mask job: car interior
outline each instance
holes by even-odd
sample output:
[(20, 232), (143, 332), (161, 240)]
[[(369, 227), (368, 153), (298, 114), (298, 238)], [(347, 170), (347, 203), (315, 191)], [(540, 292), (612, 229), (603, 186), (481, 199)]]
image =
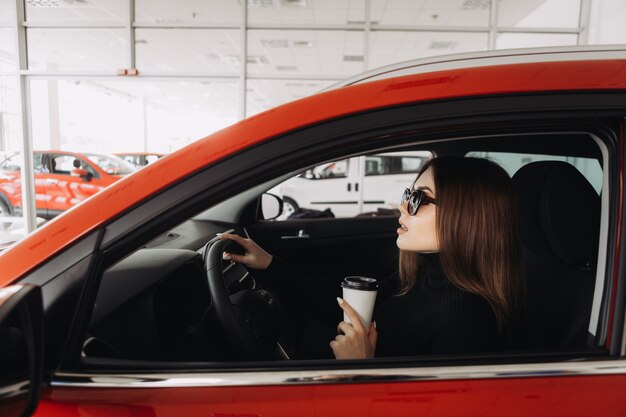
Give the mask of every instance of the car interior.
[[(398, 251), (396, 245), (397, 211), (393, 206), (376, 214), (369, 213), (348, 218), (298, 217), (276, 220), (280, 210), (269, 213), (262, 199), (280, 201), (280, 197), (263, 194), (295, 175), (330, 161), (323, 158), (257, 184), (216, 204), (198, 208), (196, 215), (145, 243), (103, 272), (81, 351), (85, 360), (208, 362), (228, 363), (252, 361), (328, 360), (333, 358), (329, 343), (342, 316), (334, 298), (319, 299), (319, 293), (302, 293), (297, 285), (279, 288), (267, 271), (248, 270), (244, 266), (222, 259), (222, 251), (241, 253), (239, 245), (216, 238), (217, 233), (232, 232), (252, 239), (270, 253), (286, 261), (303, 275), (293, 277), (294, 283), (305, 275), (319, 281), (320, 287), (340, 290), (339, 283), (347, 275), (360, 275), (383, 279), (397, 269)], [(601, 349), (601, 330), (604, 296), (611, 177), (607, 147), (602, 139), (592, 132), (542, 131), (466, 137), (453, 137), (425, 143), (408, 138), (391, 148), (372, 148), (360, 153), (430, 151), (434, 157), (448, 155), (491, 158), (501, 164), (511, 176), (518, 192), (523, 272), (526, 281), (528, 334), (525, 346), (512, 354), (552, 352), (588, 352)], [(403, 190), (407, 186), (397, 188), (398, 201)], [(350, 157), (353, 153), (332, 158)]]

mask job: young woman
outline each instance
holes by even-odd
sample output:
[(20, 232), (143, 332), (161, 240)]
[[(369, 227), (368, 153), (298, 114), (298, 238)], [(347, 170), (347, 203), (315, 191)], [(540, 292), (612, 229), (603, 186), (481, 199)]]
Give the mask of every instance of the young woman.
[[(504, 350), (515, 346), (522, 322), (524, 288), (521, 278), (515, 195), (512, 183), (507, 173), (495, 163), (485, 159), (454, 157), (442, 157), (431, 160), (424, 165), (412, 187), (404, 191), (401, 201), (397, 245), (400, 250), (399, 273), (381, 280), (374, 317), (375, 321), (368, 329), (363, 328), (354, 310), (346, 301), (338, 299), (339, 306), (347, 313), (354, 325), (343, 321), (337, 326), (338, 335), (330, 344), (336, 359), (368, 358), (375, 356), (408, 356), (430, 354), (465, 353)], [(289, 275), (283, 262), (273, 257), (251, 240), (232, 235), (222, 235), (239, 243), (246, 251), (245, 255), (224, 254), (226, 258), (255, 269), (269, 269), (271, 275)]]

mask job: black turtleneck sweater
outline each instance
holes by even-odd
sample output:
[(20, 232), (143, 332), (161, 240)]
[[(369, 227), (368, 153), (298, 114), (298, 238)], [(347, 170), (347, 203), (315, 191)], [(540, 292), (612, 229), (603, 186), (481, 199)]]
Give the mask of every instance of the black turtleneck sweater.
[[(495, 315), (485, 298), (460, 289), (451, 284), (443, 272), (439, 260), (439, 254), (426, 254), (422, 256), (425, 262), (412, 288), (405, 294), (400, 294), (399, 283), (397, 273), (381, 280), (374, 313), (378, 334), (376, 356), (408, 356), (438, 354), (474, 353), (503, 350), (507, 348), (505, 336), (499, 331)], [(279, 291), (281, 286), (289, 286), (302, 294), (307, 294), (306, 310), (315, 312), (318, 318), (336, 324), (343, 318), (339, 307), (327, 302), (319, 304), (333, 306), (332, 310), (321, 311), (315, 309), (315, 301), (322, 297), (334, 297), (342, 295), (340, 289), (334, 286), (328, 286), (315, 279), (302, 276), (282, 260), (275, 257), (267, 271)], [(334, 336), (330, 335), (326, 345)], [(306, 306), (301, 304), (295, 308)]]
[(416, 355), (483, 352), (502, 350), (506, 348), (506, 339), (499, 331), (495, 315), (489, 304), (483, 297), (460, 289), (451, 284), (443, 272), (439, 260), (439, 254), (427, 254), (421, 256), (425, 261), (421, 272), (411, 289), (405, 295), (399, 295), (397, 275), (382, 282), (377, 305), (374, 314), (377, 325), (378, 335), (376, 356)]

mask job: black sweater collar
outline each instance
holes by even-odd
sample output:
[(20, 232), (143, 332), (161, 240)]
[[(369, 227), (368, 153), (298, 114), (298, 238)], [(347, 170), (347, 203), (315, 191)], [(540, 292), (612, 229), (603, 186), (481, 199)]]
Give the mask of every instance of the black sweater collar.
[(422, 264), (420, 273), (420, 277), (424, 285), (433, 290), (442, 290), (449, 289), (452, 284), (450, 283), (445, 274), (442, 267), (440, 257), (440, 252), (430, 253), (419, 254), (422, 260)]

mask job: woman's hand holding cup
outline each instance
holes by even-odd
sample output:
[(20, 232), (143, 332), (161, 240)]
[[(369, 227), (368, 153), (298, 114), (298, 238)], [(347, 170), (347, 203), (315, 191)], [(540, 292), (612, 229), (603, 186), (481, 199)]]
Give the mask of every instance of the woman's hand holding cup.
[(374, 323), (369, 324), (369, 329), (366, 330), (362, 323), (356, 310), (345, 300), (338, 298), (339, 305), (344, 312), (349, 318), (351, 323), (344, 321), (340, 322), (337, 328), (338, 334), (336, 338), (329, 343), (334, 353), (336, 359), (363, 359), (370, 358), (374, 356), (377, 337), (377, 331)]

